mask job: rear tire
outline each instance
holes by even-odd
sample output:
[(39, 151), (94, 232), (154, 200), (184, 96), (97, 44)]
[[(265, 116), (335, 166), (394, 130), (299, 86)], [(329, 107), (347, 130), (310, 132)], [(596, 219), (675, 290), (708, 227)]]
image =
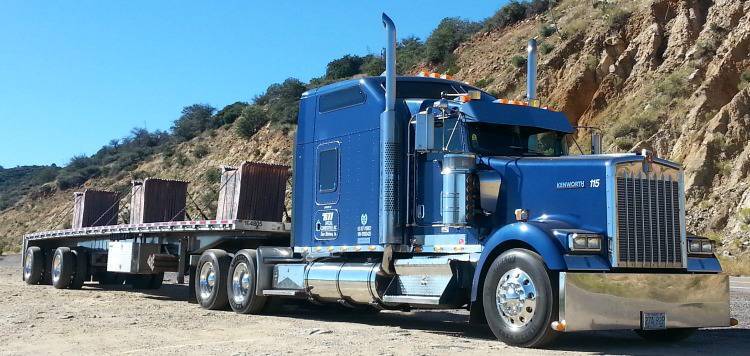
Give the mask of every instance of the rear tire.
[(509, 345), (535, 348), (544, 346), (552, 342), (558, 334), (549, 326), (557, 314), (557, 294), (552, 286), (549, 272), (538, 254), (524, 249), (512, 249), (503, 253), (494, 260), (485, 276), (482, 298), (485, 315), (488, 324), (494, 335), (501, 341)]
[(257, 314), (263, 311), (268, 298), (264, 296), (257, 296), (256, 292), (257, 272), (253, 254), (248, 251), (239, 251), (232, 260), (227, 275), (227, 292), (229, 305), (235, 313), (246, 314)]
[(23, 278), (26, 283), (30, 285), (36, 285), (42, 280), (44, 267), (45, 257), (40, 247), (32, 246), (27, 248), (24, 265)]
[(89, 279), (88, 269), (88, 265), (87, 252), (81, 249), (72, 251), (75, 257), (75, 272), (71, 283), (69, 287), (71, 289), (81, 289), (85, 282)]
[(678, 329), (655, 330), (634, 330), (636, 334), (647, 340), (651, 342), (666, 343), (672, 343), (681, 341), (691, 336), (697, 330), (694, 328), (676, 328)]
[(204, 252), (199, 259), (196, 270), (195, 281), (195, 288), (196, 298), (198, 302), (203, 308), (211, 310), (216, 310), (225, 308), (228, 304), (227, 291), (227, 277), (231, 258), (224, 250), (212, 249)]
[(58, 247), (55, 251), (52, 261), (52, 282), (54, 287), (58, 289), (63, 289), (67, 288), (71, 285), (73, 276), (75, 269), (75, 257), (72, 251), (67, 247)]

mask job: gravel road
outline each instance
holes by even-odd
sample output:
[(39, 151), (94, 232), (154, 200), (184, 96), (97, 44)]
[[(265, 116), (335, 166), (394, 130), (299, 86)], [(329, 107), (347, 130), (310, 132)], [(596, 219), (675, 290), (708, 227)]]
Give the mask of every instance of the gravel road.
[(188, 287), (169, 281), (159, 290), (147, 293), (135, 292), (126, 287), (101, 289), (97, 284), (87, 284), (83, 290), (57, 290), (49, 286), (28, 286), (21, 281), (19, 256), (0, 256), (0, 354), (162, 354), (291, 355), (327, 354), (332, 355), (417, 355), (513, 353), (514, 355), (581, 354), (650, 354), (717, 355), (748, 354), (750, 347), (750, 278), (731, 279), (732, 315), (742, 323), (736, 328), (702, 330), (681, 344), (667, 345), (647, 343), (628, 331), (565, 334), (551, 350), (529, 350), (513, 348), (496, 341), (487, 329), (468, 326), (467, 313), (453, 311), (383, 312), (375, 316), (344, 312), (331, 307), (290, 306), (264, 316), (238, 315), (228, 311), (207, 311), (185, 301)]

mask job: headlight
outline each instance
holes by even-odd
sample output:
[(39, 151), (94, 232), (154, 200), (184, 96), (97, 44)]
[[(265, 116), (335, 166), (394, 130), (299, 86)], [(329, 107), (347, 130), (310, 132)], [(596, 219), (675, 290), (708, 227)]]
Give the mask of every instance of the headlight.
[(714, 252), (714, 245), (712, 241), (708, 239), (704, 238), (696, 237), (688, 238), (688, 252), (691, 254), (708, 255), (712, 255)]
[(602, 236), (597, 234), (583, 233), (573, 233), (568, 235), (569, 249), (573, 252), (601, 252), (602, 248)]

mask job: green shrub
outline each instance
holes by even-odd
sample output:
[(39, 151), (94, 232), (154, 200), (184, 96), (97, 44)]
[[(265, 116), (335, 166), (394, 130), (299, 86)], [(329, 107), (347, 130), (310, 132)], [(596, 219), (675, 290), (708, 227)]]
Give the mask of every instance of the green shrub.
[(181, 141), (186, 141), (192, 139), (208, 129), (216, 126), (215, 122), (211, 119), (215, 110), (212, 106), (205, 104), (195, 104), (182, 109), (181, 115), (174, 123), (171, 129), (176, 138)]
[(494, 78), (490, 77), (482, 79), (481, 79), (476, 82), (475, 85), (475, 86), (480, 88), (484, 88), (488, 86), (494, 82)]
[(269, 86), (265, 93), (255, 98), (254, 103), (258, 105), (265, 105), (267, 110), (267, 116), (270, 121), (275, 124), (296, 124), (299, 105), (299, 100), (303, 92), (307, 91), (307, 86), (296, 78), (289, 78), (280, 84), (273, 84)]
[(174, 157), (174, 160), (176, 164), (180, 167), (182, 167), (186, 166), (190, 163), (190, 159), (182, 153), (181, 152), (177, 152)]
[(539, 32), (542, 37), (549, 37), (553, 35), (556, 31), (556, 27), (548, 25), (544, 25), (540, 28)]
[(246, 138), (250, 138), (269, 121), (267, 115), (263, 109), (256, 105), (250, 105), (243, 110), (242, 114), (235, 124), (236, 130), (239, 136)]
[(480, 29), (481, 25), (475, 22), (465, 20), (455, 17), (444, 18), (428, 38), (426, 42), (425, 52), (427, 61), (436, 64), (442, 64), (446, 66), (454, 61), (453, 52), (461, 43), (469, 38)]
[(750, 86), (750, 68), (749, 68), (742, 72), (740, 76), (740, 80), (738, 86), (738, 90), (743, 90), (749, 86)]
[(221, 180), (221, 170), (219, 169), (210, 169), (205, 172), (204, 171), (203, 177), (206, 182), (212, 184), (218, 184)]
[(527, 59), (524, 57), (519, 55), (515, 55), (517, 56), (512, 57), (511, 61), (513, 65), (517, 68), (520, 68), (526, 66), (527, 63)]
[(691, 71), (688, 67), (683, 69), (674, 71), (663, 80), (656, 83), (657, 94), (664, 94), (669, 100), (690, 94), (692, 91), (687, 81), (687, 77)]
[(743, 224), (750, 225), (750, 208), (744, 208), (740, 210), (739, 215), (740, 220)]
[(222, 109), (216, 114), (214, 119), (219, 127), (221, 126), (235, 122), (239, 118), (243, 110), (249, 103), (239, 101), (226, 106)]
[(548, 54), (554, 50), (555, 46), (551, 44), (547, 43), (542, 43), (539, 48), (540, 52), (545, 55)]
[(365, 60), (361, 57), (356, 55), (348, 55), (348, 54), (340, 58), (332, 61), (327, 64), (326, 73), (325, 78), (333, 80), (347, 78), (360, 73), (360, 68)]
[(501, 29), (514, 24), (526, 18), (526, 8), (525, 4), (515, 0), (514, 0), (501, 8), (491, 17), (484, 21), (484, 26), (485, 30), (490, 30)]
[(424, 61), (426, 45), (417, 37), (412, 36), (403, 39), (398, 43), (396, 55), (397, 59), (397, 73), (408, 75), (411, 71), (415, 71), (420, 64), (420, 63)]
[(378, 76), (382, 74), (385, 70), (385, 61), (383, 57), (372, 55), (368, 55), (364, 57), (364, 61), (360, 67), (360, 71), (364, 74), (371, 76)]
[(604, 9), (607, 24), (611, 30), (618, 31), (625, 27), (632, 14), (629, 10), (619, 7), (615, 6), (611, 6)]
[(193, 150), (193, 154), (195, 158), (200, 159), (204, 157), (209, 154), (209, 150), (207, 146), (203, 144), (198, 144)]

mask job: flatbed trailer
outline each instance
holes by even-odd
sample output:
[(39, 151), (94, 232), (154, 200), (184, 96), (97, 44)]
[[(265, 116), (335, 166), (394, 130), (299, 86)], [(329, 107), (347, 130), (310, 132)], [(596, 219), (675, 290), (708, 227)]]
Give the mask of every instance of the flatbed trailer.
[[(360, 311), (405, 310), (416, 308), (469, 309), (471, 323), (487, 323), (497, 338), (508, 344), (529, 347), (545, 346), (562, 333), (590, 330), (632, 329), (647, 339), (680, 340), (698, 328), (736, 325), (729, 315), (729, 286), (709, 239), (687, 234), (685, 220), (684, 171), (679, 164), (655, 157), (647, 149), (639, 154), (601, 154), (601, 137), (592, 131), (592, 154), (571, 155), (568, 151), (575, 129), (564, 114), (541, 107), (536, 97), (536, 41), (529, 40), (527, 101), (500, 100), (474, 87), (435, 73), (419, 77), (396, 77), (396, 25), (384, 13), (383, 20), (387, 33), (386, 72), (380, 77), (357, 78), (313, 89), (301, 95), (292, 181), (292, 224), (282, 218), (288, 167), (243, 165), (240, 170), (224, 169), (221, 186), (241, 193), (220, 195), (219, 207), (231, 207), (216, 216), (240, 216), (240, 210), (269, 209), (273, 218), (256, 220), (222, 219), (199, 221), (173, 221), (185, 211), (173, 199), (155, 200), (151, 207), (164, 205), (165, 213), (139, 207), (136, 221), (160, 216), (170, 222), (102, 226), (34, 233), (24, 236), (24, 279), (30, 284), (51, 283), (58, 288), (80, 288), (87, 280), (119, 284), (126, 282), (137, 288), (159, 288), (165, 271), (177, 271), (180, 283), (189, 274), (191, 298), (207, 310), (229, 308), (241, 314), (261, 314), (270, 298), (297, 298), (319, 303), (334, 303)], [(184, 203), (186, 182), (158, 182), (149, 188), (146, 180), (133, 203), (148, 201), (158, 189), (169, 188)], [(109, 208), (100, 214), (81, 214), (81, 222), (98, 221), (91, 216), (114, 216)], [(274, 186), (277, 193), (261, 200), (262, 190)], [(251, 180), (256, 190), (243, 191), (242, 186)]]

